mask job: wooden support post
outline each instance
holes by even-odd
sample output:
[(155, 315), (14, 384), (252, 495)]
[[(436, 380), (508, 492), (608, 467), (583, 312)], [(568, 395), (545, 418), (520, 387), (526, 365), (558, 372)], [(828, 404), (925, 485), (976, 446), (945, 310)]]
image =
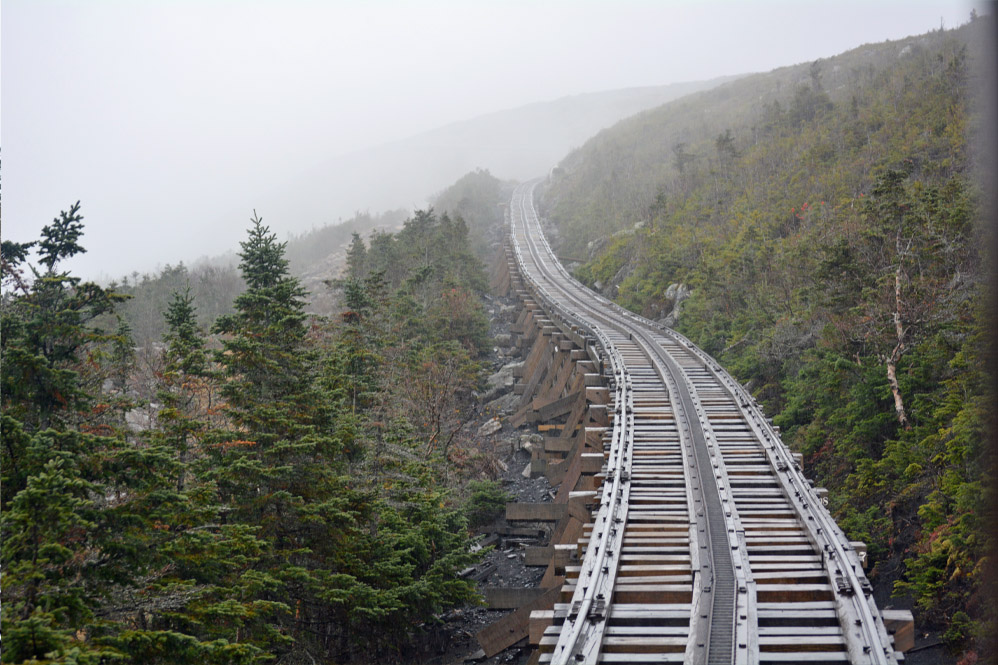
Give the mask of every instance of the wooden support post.
[(609, 403), (609, 389), (603, 386), (587, 386), (586, 391), (587, 400), (592, 404), (597, 405), (605, 405)]
[(554, 610), (535, 610), (531, 612), (529, 622), (529, 642), (531, 646), (538, 646), (543, 635), (546, 629), (553, 624), (554, 618)]
[(914, 625), (913, 616), (910, 610), (885, 610), (881, 612), (885, 627), (890, 634), (894, 635), (894, 649), (903, 653), (914, 647)]
[(598, 501), (596, 491), (574, 491), (569, 494), (568, 503), (570, 516), (584, 523), (592, 520), (592, 504)]
[(610, 421), (608, 410), (605, 404), (590, 404), (588, 409), (590, 422), (597, 426), (604, 427), (609, 427)]
[(530, 615), (532, 611), (551, 609), (560, 594), (560, 587), (555, 586), (546, 590), (541, 596), (477, 633), (476, 638), (484, 651), (487, 657), (491, 657), (519, 641), (527, 638)]
[(865, 570), (867, 566), (867, 547), (865, 542), (861, 541), (850, 541), (850, 545), (854, 548), (861, 563)]
[(517, 521), (544, 522), (548, 521), (555, 522), (560, 520), (567, 514), (567, 505), (563, 503), (523, 503), (518, 502), (506, 504), (506, 520), (510, 522)]
[(543, 589), (535, 587), (486, 587), (482, 589), (482, 594), (488, 608), (493, 609), (517, 609), (535, 600), (545, 593)]
[(582, 453), (580, 456), (581, 459), (580, 472), (585, 475), (593, 475), (601, 472), (606, 460), (603, 453)]
[(527, 566), (548, 566), (552, 560), (554, 549), (553, 544), (541, 547), (536, 546), (530, 547), (525, 547), (524, 552), (525, 556), (524, 563)]

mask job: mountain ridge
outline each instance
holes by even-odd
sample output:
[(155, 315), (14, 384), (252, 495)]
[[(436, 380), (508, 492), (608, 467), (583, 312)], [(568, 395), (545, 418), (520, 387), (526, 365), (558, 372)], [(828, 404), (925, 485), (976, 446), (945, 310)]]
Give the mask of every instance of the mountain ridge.
[(418, 208), (465, 174), (484, 167), (501, 179), (524, 179), (545, 173), (572, 149), (603, 128), (639, 111), (739, 78), (730, 75), (709, 80), (578, 94), (493, 112), (447, 124), (410, 137), (333, 157), (269, 191), (259, 208), (268, 210), (272, 218), (298, 220), (296, 231), (349, 218), (354, 212)]

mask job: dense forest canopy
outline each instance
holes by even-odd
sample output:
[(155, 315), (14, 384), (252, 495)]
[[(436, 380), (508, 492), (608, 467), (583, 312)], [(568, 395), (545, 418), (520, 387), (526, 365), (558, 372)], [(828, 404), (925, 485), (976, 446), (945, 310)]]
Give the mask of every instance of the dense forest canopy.
[[(485, 283), (482, 264), (472, 255), (464, 219), (418, 210), (397, 234), (376, 231), (368, 247), (355, 234), (348, 275), (329, 287), (342, 291), (345, 308), (329, 320), (306, 313), (306, 291), (291, 271), (288, 249), (255, 214), (238, 256), (241, 291), (208, 330), (199, 316), (199, 292), (179, 282), (163, 307), (163, 347), (140, 367), (123, 307), (128, 295), (80, 279), (61, 269), (64, 260), (82, 251), (84, 224), (78, 203), (47, 225), (36, 243), (3, 242), (2, 447), (3, 662), (64, 663), (211, 663), (391, 661), (428, 631), (443, 609), (476, 600), (475, 585), (457, 574), (477, 558), (467, 520), (480, 521), (496, 488), (477, 479), (489, 463), (465, 427), (473, 410), (471, 394), (481, 381), (488, 323), (478, 298)], [(143, 426), (136, 426), (136, 412), (151, 414)], [(471, 497), (465, 502), (460, 488), (469, 479)]]
[[(111, 289), (129, 297), (120, 310), (138, 346), (145, 348), (160, 342), (167, 328), (162, 315), (175, 292), (190, 288), (198, 303), (197, 312), (198, 322), (209, 328), (218, 316), (233, 313), (233, 301), (246, 287), (237, 265), (240, 259), (233, 253), (218, 257), (198, 259), (191, 267), (185, 264), (167, 265), (154, 272), (125, 276), (109, 285)], [(406, 216), (401, 210), (377, 214), (358, 212), (350, 219), (287, 237), (285, 250), (290, 272), (312, 290), (307, 297), (309, 312), (332, 314), (336, 296), (323, 287), (323, 281), (338, 276), (343, 265), (344, 251), (354, 233), (367, 234), (376, 231), (394, 230), (401, 226)]]
[(949, 645), (973, 658), (995, 611), (987, 590), (994, 460), (986, 441), (993, 431), (991, 292), (993, 229), (984, 210), (987, 191), (975, 174), (982, 139), (978, 92), (989, 72), (985, 45), (992, 19), (979, 18), (960, 28), (857, 49), (844, 55), (741, 80), (636, 116), (599, 135), (565, 160), (551, 177), (542, 203), (564, 254), (588, 257), (575, 274), (633, 310), (679, 328), (748, 385), (784, 430), (784, 440), (804, 454), (806, 470), (830, 491), (831, 507), (849, 536), (868, 544), (876, 582), (915, 602), (920, 626), (939, 628)]

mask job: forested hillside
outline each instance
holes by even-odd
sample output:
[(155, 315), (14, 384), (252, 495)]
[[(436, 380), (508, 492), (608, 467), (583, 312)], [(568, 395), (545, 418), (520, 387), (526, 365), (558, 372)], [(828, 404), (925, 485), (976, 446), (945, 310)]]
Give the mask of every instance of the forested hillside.
[(875, 583), (915, 603), (918, 625), (938, 628), (953, 650), (975, 663), (995, 608), (988, 590), (993, 458), (986, 439), (994, 428), (989, 292), (991, 229), (984, 208), (985, 192), (975, 174), (981, 121), (976, 96), (990, 73), (984, 45), (992, 30), (990, 19), (979, 18), (960, 28), (856, 49), (840, 56), (746, 78), (633, 117), (602, 133), (565, 159), (549, 180), (542, 202), (562, 254), (586, 258), (575, 274), (633, 310), (674, 325), (722, 362), (762, 400), (791, 446), (804, 454), (806, 472), (830, 492), (831, 508), (850, 537), (868, 543)]
[[(233, 312), (233, 301), (246, 287), (237, 267), (238, 258), (234, 252), (220, 257), (198, 259), (190, 268), (187, 264), (167, 265), (155, 272), (126, 276), (110, 285), (111, 289), (129, 297), (119, 309), (137, 345), (145, 349), (160, 342), (167, 329), (162, 315), (175, 292), (190, 288), (198, 303), (197, 314), (198, 322), (208, 329), (219, 316)], [(324, 288), (324, 282), (338, 277), (346, 265), (346, 251), (355, 235), (363, 239), (393, 231), (401, 226), (406, 216), (403, 210), (379, 214), (357, 213), (351, 219), (288, 237), (285, 251), (290, 273), (299, 278), (311, 290), (307, 297), (310, 311), (322, 314), (333, 313), (340, 293)], [(433, 207), (469, 224), (468, 237), (473, 251), (484, 259), (498, 235), (503, 216), (497, 202), (506, 200), (513, 185), (502, 183), (487, 171), (480, 169), (467, 174), (432, 198)]]
[(494, 244), (502, 240), (503, 211), (500, 205), (508, 202), (516, 183), (500, 181), (487, 170), (477, 169), (459, 179), (452, 185), (432, 198), (433, 209), (464, 219), (469, 227), (469, 238), (476, 253), (483, 259), (489, 259), (495, 250)]
[[(197, 318), (202, 327), (210, 327), (219, 316), (233, 312), (233, 300), (246, 288), (237, 266), (239, 258), (233, 252), (219, 257), (197, 259), (191, 268), (183, 263), (168, 265), (155, 272), (126, 276), (110, 285), (111, 289), (129, 297), (119, 310), (127, 324), (137, 345), (144, 348), (160, 341), (166, 331), (166, 323), (162, 315), (175, 292), (190, 288), (198, 303)], [(330, 314), (336, 298), (322, 286), (324, 281), (338, 276), (344, 267), (345, 249), (354, 233), (365, 234), (398, 228), (407, 216), (400, 210), (380, 214), (358, 213), (351, 219), (289, 237), (286, 243), (285, 254), (289, 264), (289, 272), (300, 279), (310, 290), (307, 299), (310, 311)]]
[[(346, 307), (329, 320), (306, 313), (303, 284), (291, 274), (288, 248), (255, 215), (238, 254), (242, 291), (208, 330), (201, 321), (199, 294), (180, 283), (164, 304), (164, 350), (146, 359), (153, 371), (138, 367), (120, 292), (85, 282), (62, 269), (66, 260), (83, 250), (83, 222), (78, 203), (45, 227), (36, 243), (2, 242), (2, 466), (3, 663), (238, 663), (393, 662), (413, 655), (443, 609), (475, 600), (474, 583), (457, 576), (476, 557), (467, 518), (480, 519), (485, 484), (465, 502), (460, 488), (492, 463), (468, 436), (472, 392), (481, 382), (480, 350), (486, 346), (487, 321), (477, 296), (486, 283), (481, 264), (472, 254), (462, 219), (419, 210), (397, 234), (377, 232), (366, 245), (357, 235), (350, 251), (348, 276), (334, 283)], [(137, 427), (131, 417), (138, 409), (151, 414), (149, 426)]]

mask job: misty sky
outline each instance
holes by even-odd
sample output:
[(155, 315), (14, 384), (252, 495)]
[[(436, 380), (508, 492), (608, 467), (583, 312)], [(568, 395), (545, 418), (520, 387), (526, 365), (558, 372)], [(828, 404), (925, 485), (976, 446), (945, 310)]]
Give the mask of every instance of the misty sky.
[[(2, 84), (3, 238), (21, 241), (35, 240), (41, 227), (79, 198), (85, 218), (87, 252), (68, 265), (86, 278), (108, 278), (237, 248), (254, 208), (292, 178), (333, 155), (378, 145), (481, 114), (580, 93), (706, 79), (732, 74), (762, 71), (834, 55), (862, 44), (900, 38), (967, 22), (973, 4), (962, 0), (729, 2), (681, 0), (447, 1), (274, 0), (3, 0), (0, 22), (0, 80)], [(316, 220), (277, 219), (261, 208), (259, 214), (281, 236), (313, 226)]]

